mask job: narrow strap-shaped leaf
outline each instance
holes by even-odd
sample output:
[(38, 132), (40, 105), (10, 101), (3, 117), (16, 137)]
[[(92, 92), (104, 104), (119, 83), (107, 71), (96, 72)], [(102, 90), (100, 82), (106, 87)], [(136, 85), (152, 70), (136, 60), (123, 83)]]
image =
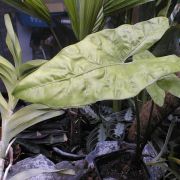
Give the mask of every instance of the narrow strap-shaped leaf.
[(97, 19), (99, 13), (102, 8), (103, 2), (102, 0), (86, 0), (84, 1), (80, 1), (79, 6), (79, 15), (80, 29), (79, 40), (81, 40), (87, 36), (88, 35), (92, 33)]
[(101, 0), (87, 0), (83, 1), (79, 0), (65, 0), (65, 4), (68, 10), (69, 15), (71, 20), (73, 29), (78, 40), (82, 40), (84, 38), (88, 35), (92, 33), (95, 25), (97, 20), (97, 18), (101, 9), (102, 9), (103, 1)]
[(8, 109), (8, 105), (6, 101), (0, 92), (0, 109), (3, 111), (7, 111)]
[(23, 118), (23, 116), (26, 120), (25, 116), (29, 116), (30, 113), (34, 113), (36, 111), (43, 110), (41, 111), (45, 110), (49, 110), (49, 107), (44, 105), (36, 104), (32, 104), (30, 105), (29, 105), (19, 110), (12, 115), (11, 120), (12, 121), (14, 121), (16, 119)]
[(6, 43), (13, 57), (14, 61), (17, 71), (18, 71), (19, 68), (22, 62), (22, 56), (21, 49), (18, 38), (17, 37), (14, 31), (10, 17), (7, 13), (4, 17), (6, 28), (7, 30)]
[[(38, 123), (52, 118), (55, 117), (62, 115), (65, 112), (61, 111), (49, 110), (48, 111), (44, 111), (44, 113), (32, 119), (32, 118), (27, 119), (23, 119), (23, 121), (19, 121), (22, 119), (17, 119), (15, 123), (12, 123), (11, 122), (7, 123), (7, 128), (8, 138), (10, 138), (9, 140), (13, 138), (21, 132), (26, 129)], [(13, 128), (12, 124), (15, 126)]]
[(4, 2), (18, 9), (19, 10), (24, 12), (28, 14), (36, 17), (48, 23), (49, 24), (51, 23), (51, 19), (49, 11), (45, 4), (43, 0), (1, 0)]
[(80, 32), (79, 27), (79, 21), (78, 6), (78, 0), (64, 0), (64, 2), (68, 11), (69, 17), (70, 17), (73, 30), (78, 40), (79, 34), (79, 30)]
[(124, 8), (129, 8), (143, 4), (154, 0), (105, 0), (104, 3), (104, 12), (106, 16), (111, 14)]
[(37, 69), (42, 65), (46, 63), (47, 62), (49, 61), (46, 60), (33, 60), (29, 61), (25, 63), (20, 66), (20, 75), (24, 77), (25, 76), (31, 73)]

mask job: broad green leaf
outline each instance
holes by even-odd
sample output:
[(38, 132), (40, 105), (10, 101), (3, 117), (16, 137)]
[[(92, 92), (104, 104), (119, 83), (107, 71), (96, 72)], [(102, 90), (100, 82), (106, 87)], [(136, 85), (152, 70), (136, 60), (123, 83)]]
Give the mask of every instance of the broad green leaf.
[(11, 6), (15, 7), (15, 8), (28, 14), (36, 17), (48, 23), (49, 24), (51, 23), (51, 19), (49, 11), (45, 4), (43, 0), (1, 0)]
[(54, 169), (42, 169), (39, 168), (35, 169), (31, 169), (23, 171), (17, 174), (10, 178), (8, 179), (11, 180), (26, 180), (34, 176), (36, 176), (43, 173), (58, 173), (62, 175), (73, 175), (71, 176), (75, 175), (75, 171), (72, 169), (62, 169), (58, 170)]
[(170, 75), (172, 76), (168, 76), (157, 82), (157, 83), (161, 88), (167, 92), (168, 92), (177, 97), (180, 98), (180, 78), (179, 78), (175, 75)]
[(149, 51), (147, 50), (144, 51), (134, 55), (133, 58), (134, 63), (136, 61), (141, 61), (142, 60), (143, 62), (144, 59), (148, 59), (146, 60), (151, 59), (156, 57)]
[(7, 31), (6, 43), (13, 57), (16, 68), (19, 69), (20, 66), (22, 62), (22, 56), (21, 49), (18, 38), (17, 37), (14, 31), (10, 17), (7, 13), (4, 17), (6, 27)]
[[(75, 107), (79, 106), (93, 103), (97, 101), (103, 100), (114, 99), (125, 99), (130, 98), (135, 96), (142, 90), (148, 86), (152, 84), (161, 78), (167, 75), (180, 71), (180, 58), (175, 56), (169, 56), (161, 58), (154, 58), (148, 61), (148, 60), (141, 61), (128, 63), (124, 64), (118, 63), (113, 63), (104, 65), (100, 64), (95, 64), (92, 62), (87, 62), (82, 59), (76, 58), (74, 62), (73, 66), (68, 63), (66, 58), (67, 64), (57, 64), (52, 61), (43, 66), (38, 70), (34, 73), (24, 79), (15, 89), (14, 93), (18, 98), (23, 99), (30, 102), (44, 104), (50, 107), (59, 107), (63, 108), (70, 107)], [(48, 72), (52, 72), (45, 78), (42, 72)]]
[(30, 61), (29, 61), (25, 63), (20, 66), (20, 72), (21, 76), (25, 76), (31, 73), (37, 69), (42, 65), (46, 63), (48, 61), (46, 60), (32, 60)]
[[(72, 45), (64, 49), (52, 60), (39, 68), (36, 72), (32, 74), (23, 80), (15, 90), (16, 95), (23, 94), (28, 89), (34, 89), (34, 87), (42, 87), (41, 95), (37, 97), (36, 102), (40, 102), (39, 97), (41, 98), (47, 95), (46, 99), (53, 94), (44, 91), (45, 84), (51, 84), (54, 82), (59, 81), (73, 77), (73, 75), (84, 73), (95, 70), (96, 68), (100, 68), (104, 66), (112, 65), (114, 63), (124, 62), (127, 58), (131, 56), (148, 48), (158, 40), (159, 40), (168, 27), (168, 18), (160, 18), (155, 18), (148, 21), (142, 22), (135, 25), (123, 25), (118, 28), (113, 30), (104, 30), (100, 32), (90, 35), (82, 41), (74, 45)], [(28, 90), (27, 98), (30, 95)], [(58, 93), (58, 88), (56, 93), (60, 94), (60, 92)], [(34, 93), (38, 93), (36, 90)], [(52, 101), (51, 97), (49, 100)], [(34, 102), (34, 98), (32, 101)], [(151, 29), (151, 31), (148, 30)]]
[[(165, 91), (158, 86), (156, 82), (154, 83), (146, 88), (146, 89), (148, 93), (156, 104), (160, 106), (163, 106), (165, 97)], [(144, 52), (137, 54), (133, 56), (133, 60), (134, 62), (137, 61), (144, 61), (144, 59), (151, 60), (152, 58), (156, 58), (155, 57), (152, 53), (148, 51), (144, 51)]]

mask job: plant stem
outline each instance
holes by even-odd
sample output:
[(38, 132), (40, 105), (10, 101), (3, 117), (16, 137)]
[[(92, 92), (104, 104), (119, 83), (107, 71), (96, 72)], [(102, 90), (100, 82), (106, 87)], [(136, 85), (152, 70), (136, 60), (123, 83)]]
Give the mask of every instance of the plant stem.
[(59, 49), (62, 49), (63, 48), (54, 30), (53, 27), (50, 27), (50, 29), (59, 47)]
[(175, 125), (175, 121), (173, 119), (169, 127), (168, 132), (166, 137), (165, 142), (161, 150), (157, 156), (151, 161), (155, 162), (158, 161), (161, 157), (166, 149), (167, 145), (169, 141), (173, 130)]
[(0, 180), (3, 178), (4, 171), (3, 173), (4, 170), (4, 168), (5, 160), (2, 158), (0, 158)]
[(135, 103), (136, 113), (136, 122), (137, 120), (136, 130), (137, 134), (136, 139), (136, 146), (137, 144), (136, 151), (136, 155), (137, 161), (139, 159), (140, 155), (140, 132), (141, 134), (140, 129), (140, 122), (139, 111), (139, 107), (137, 97), (134, 98)]
[(143, 144), (142, 144), (140, 152), (142, 152), (144, 148), (144, 147), (146, 144), (151, 135), (150, 132), (150, 127), (152, 119), (152, 117), (154, 106), (154, 102), (152, 101), (150, 112), (149, 116), (148, 123), (146, 130), (145, 136), (143, 137), (145, 137), (144, 140)]
[(142, 103), (145, 103), (146, 102), (148, 97), (147, 96), (146, 90), (143, 90), (142, 93)]
[(118, 100), (113, 100), (113, 111), (115, 112), (119, 111), (119, 105)]

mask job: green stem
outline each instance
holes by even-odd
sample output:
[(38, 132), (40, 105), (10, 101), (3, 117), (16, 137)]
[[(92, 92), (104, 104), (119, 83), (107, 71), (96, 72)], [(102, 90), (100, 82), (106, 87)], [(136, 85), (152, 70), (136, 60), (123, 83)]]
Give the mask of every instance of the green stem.
[(142, 103), (144, 104), (147, 100), (148, 96), (147, 98), (147, 94), (145, 90), (143, 90), (142, 93)]
[(165, 142), (161, 150), (157, 156), (151, 161), (155, 162), (158, 161), (161, 157), (166, 149), (167, 145), (169, 141), (173, 130), (175, 125), (175, 121), (173, 119), (169, 127), (168, 132), (166, 137)]
[(113, 111), (115, 112), (119, 111), (119, 105), (118, 100), (113, 100)]
[(135, 103), (136, 113), (136, 123), (137, 121), (136, 130), (137, 134), (136, 139), (136, 146), (137, 144), (136, 151), (136, 155), (137, 161), (139, 159), (140, 155), (140, 132), (141, 134), (140, 127), (140, 122), (139, 111), (139, 107), (137, 97), (134, 98)]
[(54, 30), (53, 27), (50, 27), (50, 29), (59, 47), (59, 49), (62, 49), (63, 48)]

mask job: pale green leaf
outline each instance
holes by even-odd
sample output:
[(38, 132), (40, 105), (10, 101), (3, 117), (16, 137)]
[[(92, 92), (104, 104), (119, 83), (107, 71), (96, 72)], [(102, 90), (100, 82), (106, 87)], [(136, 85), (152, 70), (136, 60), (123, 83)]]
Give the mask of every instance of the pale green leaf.
[(157, 82), (157, 83), (161, 88), (167, 92), (168, 92), (177, 97), (180, 98), (180, 78), (176, 77), (178, 76), (172, 75), (170, 76), (168, 76)]
[[(52, 60), (39, 68), (38, 70), (20, 82), (19, 86), (15, 90), (15, 95), (28, 101), (44, 103), (48, 100), (52, 106), (57, 106), (57, 104), (51, 103), (54, 101), (52, 97), (56, 95), (57, 97), (61, 97), (61, 92), (66, 89), (62, 85), (62, 89), (60, 89), (58, 84), (62, 81), (64, 83), (70, 83), (70, 80), (74, 79), (74, 77), (78, 78), (80, 74), (84, 74), (96, 71), (97, 68), (101, 69), (107, 66), (109, 70), (111, 65), (114, 63), (124, 62), (127, 58), (137, 53), (149, 48), (152, 45), (158, 40), (159, 40), (165, 31), (168, 27), (168, 18), (155, 18), (148, 21), (139, 23), (135, 25), (123, 25), (116, 29), (108, 30), (104, 30), (100, 32), (90, 35), (82, 41), (74, 45), (72, 45), (64, 49)], [(118, 64), (117, 67), (112, 66), (114, 69), (125, 65)], [(84, 86), (82, 83), (79, 87)], [(62, 102), (58, 98), (57, 101)], [(49, 91), (46, 91), (48, 87)], [(32, 91), (34, 95), (32, 97)], [(76, 103), (79, 105), (82, 103)], [(54, 87), (56, 89), (54, 92)]]
[(142, 60), (143, 62), (144, 59), (148, 59), (146, 60), (151, 59), (156, 57), (150, 52), (151, 51), (146, 50), (145, 51), (138, 53), (133, 56), (133, 60), (134, 62), (137, 61), (141, 61)]
[(21, 76), (25, 76), (31, 73), (37, 69), (42, 65), (46, 63), (48, 61), (46, 60), (32, 60), (30, 61), (29, 61), (25, 63), (20, 66), (20, 72)]
[(26, 180), (34, 176), (36, 176), (43, 173), (58, 173), (62, 175), (73, 175), (71, 176), (75, 175), (75, 171), (72, 169), (62, 169), (58, 170), (54, 169), (43, 169), (38, 168), (34, 169), (31, 169), (23, 171), (17, 174), (10, 178), (8, 179), (11, 180)]
[[(117, 63), (106, 65), (95, 64), (91, 62), (84, 62), (88, 64), (89, 69), (82, 66), (84, 63), (80, 60), (76, 59), (76, 63), (77, 62), (81, 61), (81, 68), (79, 63), (77, 63), (73, 66), (62, 66), (58, 65), (58, 69), (54, 69), (54, 66), (52, 66), (52, 61), (34, 73), (23, 80), (15, 90), (15, 95), (20, 98), (34, 103), (38, 103), (45, 104), (51, 107), (75, 107), (92, 103), (102, 100), (115, 99), (125, 99), (130, 98), (135, 96), (142, 90), (155, 82), (166, 75), (180, 71), (180, 61), (178, 57), (174, 56), (168, 56), (161, 58), (154, 58), (150, 60), (146, 60), (139, 62), (134, 62), (125, 64)], [(42, 72), (51, 71), (56, 72), (56, 76), (52, 74), (49, 77), (50, 81), (47, 80), (47, 78), (43, 78)], [(56, 79), (52, 80), (53, 77), (56, 77)], [(31, 80), (36, 78), (36, 81)], [(56, 66), (58, 64), (53, 64)]]
[(16, 68), (18, 69), (22, 62), (22, 56), (21, 49), (18, 38), (17, 37), (14, 31), (10, 17), (8, 14), (5, 14), (4, 18), (7, 31), (6, 42), (7, 45), (13, 57)]
[(146, 89), (148, 93), (151, 97), (154, 102), (158, 105), (161, 106), (163, 106), (165, 97), (165, 91), (158, 86), (157, 83), (155, 83), (151, 85), (146, 88)]
[(7, 111), (8, 109), (8, 105), (6, 101), (0, 92), (0, 105), (1, 113), (3, 111)]
[(47, 106), (35, 104), (32, 104), (21, 109), (12, 115), (11, 119), (8, 119), (10, 120), (6, 122), (6, 134), (10, 134), (8, 136), (10, 139), (14, 137), (25, 129), (29, 127), (42, 121), (47, 120), (54, 117), (62, 115), (65, 112), (61, 110), (50, 110)]
[[(146, 88), (146, 89), (148, 93), (151, 97), (152, 99), (157, 105), (162, 106), (163, 106), (165, 97), (165, 91), (158, 86), (156, 82), (154, 83)], [(156, 57), (150, 52), (146, 50), (146, 51), (143, 52), (135, 55), (134, 54), (133, 59), (134, 63), (136, 61), (144, 61), (144, 59), (150, 60)]]

